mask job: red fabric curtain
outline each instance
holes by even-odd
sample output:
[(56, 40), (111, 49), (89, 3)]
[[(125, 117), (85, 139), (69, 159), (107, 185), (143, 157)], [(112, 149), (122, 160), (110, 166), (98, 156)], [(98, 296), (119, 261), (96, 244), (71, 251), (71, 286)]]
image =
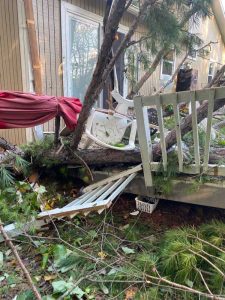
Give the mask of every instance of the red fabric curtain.
[(76, 98), (58, 97), (32, 94), (32, 93), (13, 92), (7, 91), (0, 91), (0, 129), (19, 128), (25, 128), (32, 127), (37, 125), (42, 124), (50, 120), (59, 115), (63, 118), (67, 127), (71, 129), (74, 129), (77, 123), (77, 117), (80, 112), (82, 108), (82, 104), (80, 100)]

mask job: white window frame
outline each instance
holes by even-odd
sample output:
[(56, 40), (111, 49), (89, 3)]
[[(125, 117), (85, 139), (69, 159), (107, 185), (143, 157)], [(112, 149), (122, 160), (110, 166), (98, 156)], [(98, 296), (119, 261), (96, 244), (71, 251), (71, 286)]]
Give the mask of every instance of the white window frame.
[[(216, 71), (216, 62), (212, 60), (209, 61), (208, 70), (207, 83), (209, 83), (209, 76), (211, 76), (211, 81), (214, 76)], [(210, 65), (213, 64), (213, 70), (212, 74), (209, 74), (210, 69)]]
[[(193, 20), (194, 16), (192, 16), (189, 20), (188, 27), (188, 31), (191, 35), (192, 34), (198, 35), (198, 32), (196, 30), (197, 28), (201, 28), (202, 22), (202, 18), (200, 18), (199, 23), (197, 27), (195, 26), (194, 28), (194, 22)], [(192, 50), (195, 51), (195, 55), (194, 56), (190, 55), (188, 55), (188, 59), (195, 61), (196, 61), (197, 57), (197, 51), (194, 50), (198, 50), (196, 48)]]
[[(195, 61), (196, 61), (197, 57), (197, 51), (196, 50), (198, 49), (193, 49), (194, 54), (195, 53), (194, 57), (193, 55), (188, 55), (188, 59)], [(189, 53), (190, 53), (190, 52), (189, 51)]]
[[(176, 62), (176, 52), (175, 50), (170, 50), (173, 51), (174, 51), (173, 59), (174, 57), (173, 61), (171, 61), (163, 59), (161, 60), (160, 75), (160, 79), (163, 80), (165, 79), (165, 77), (169, 80), (172, 76), (175, 70)], [(163, 63), (164, 61), (168, 62), (172, 64), (172, 73), (171, 75), (165, 74), (163, 74)]]
[[(69, 24), (69, 20), (71, 16), (75, 17), (79, 20), (86, 20), (88, 25), (92, 22), (99, 24), (99, 45), (101, 45), (103, 38), (103, 33), (102, 29), (103, 25), (103, 17), (86, 10), (74, 5), (64, 1), (62, 1), (61, 6), (61, 25), (62, 43), (62, 47), (63, 69), (63, 81), (64, 95), (69, 97), (70, 93), (69, 80), (68, 76), (69, 72), (68, 71), (70, 67), (69, 56), (69, 47), (65, 46), (70, 44), (70, 37), (69, 35), (70, 31)], [(129, 28), (123, 25), (119, 25), (119, 32), (126, 34), (128, 32)], [(99, 106), (102, 107), (103, 105), (103, 94), (102, 92), (99, 101)], [(124, 88), (128, 89), (127, 86), (124, 79)]]

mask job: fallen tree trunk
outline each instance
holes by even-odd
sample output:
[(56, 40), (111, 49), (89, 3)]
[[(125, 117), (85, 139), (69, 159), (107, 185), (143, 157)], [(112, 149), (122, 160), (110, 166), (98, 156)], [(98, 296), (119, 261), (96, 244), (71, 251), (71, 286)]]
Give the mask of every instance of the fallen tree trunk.
[[(68, 151), (60, 152), (57, 156), (54, 154), (49, 152), (48, 158), (53, 159), (57, 158), (58, 164), (69, 165), (82, 165), (80, 158), (85, 161), (87, 165), (95, 167), (108, 166), (113, 166), (121, 164), (126, 165), (124, 166), (135, 165), (141, 163), (141, 156), (140, 149), (137, 148), (131, 151), (120, 151), (108, 149), (88, 149), (76, 151), (76, 155), (72, 155)], [(221, 162), (225, 157), (225, 148), (214, 148), (210, 154), (209, 163), (215, 164)]]
[(12, 144), (6, 140), (4, 138), (0, 137), (0, 148), (1, 148), (5, 151), (9, 151), (14, 153), (15, 154), (21, 155), (24, 152), (21, 149), (16, 146)]

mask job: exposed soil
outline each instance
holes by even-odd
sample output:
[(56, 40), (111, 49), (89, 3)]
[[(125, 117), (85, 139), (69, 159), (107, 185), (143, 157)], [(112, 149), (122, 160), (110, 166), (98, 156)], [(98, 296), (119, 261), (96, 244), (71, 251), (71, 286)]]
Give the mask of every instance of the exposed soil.
[(125, 220), (129, 218), (134, 219), (140, 219), (142, 223), (153, 226), (158, 230), (178, 227), (187, 225), (192, 226), (197, 226), (203, 223), (208, 222), (212, 220), (221, 220), (225, 221), (225, 210), (217, 208), (208, 207), (191, 204), (180, 203), (172, 201), (164, 200), (160, 200), (159, 204), (155, 210), (152, 214), (141, 212), (136, 216), (129, 215), (130, 213), (136, 210), (134, 195), (122, 195), (113, 205), (112, 210), (114, 215), (118, 215), (122, 216)]

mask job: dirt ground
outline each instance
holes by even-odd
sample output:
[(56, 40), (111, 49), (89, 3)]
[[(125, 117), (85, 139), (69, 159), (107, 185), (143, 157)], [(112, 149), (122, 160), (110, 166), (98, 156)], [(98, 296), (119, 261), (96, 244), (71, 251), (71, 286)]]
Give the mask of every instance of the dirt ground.
[(209, 207), (188, 204), (165, 200), (160, 200), (158, 205), (155, 210), (152, 214), (141, 212), (136, 216), (129, 215), (131, 212), (136, 211), (134, 196), (126, 194), (121, 196), (113, 205), (112, 208), (113, 214), (123, 216), (124, 219), (132, 218), (133, 219), (137, 218), (141, 220), (144, 224), (149, 225), (162, 230), (183, 226), (197, 226), (203, 223), (208, 222), (215, 219), (225, 221), (225, 210)]

